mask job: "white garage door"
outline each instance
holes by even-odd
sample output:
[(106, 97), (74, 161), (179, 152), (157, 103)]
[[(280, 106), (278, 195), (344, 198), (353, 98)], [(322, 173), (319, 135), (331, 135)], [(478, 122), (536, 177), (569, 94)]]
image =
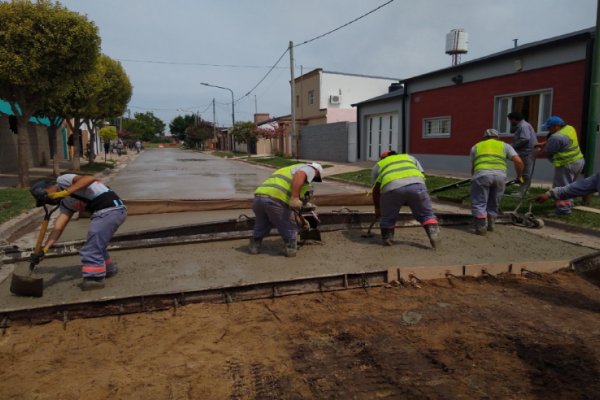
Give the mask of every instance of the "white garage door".
[(398, 126), (398, 115), (393, 113), (382, 114), (371, 116), (367, 118), (367, 159), (377, 161), (379, 160), (379, 156), (383, 151), (390, 150), (400, 151), (398, 147), (398, 139), (399, 135)]

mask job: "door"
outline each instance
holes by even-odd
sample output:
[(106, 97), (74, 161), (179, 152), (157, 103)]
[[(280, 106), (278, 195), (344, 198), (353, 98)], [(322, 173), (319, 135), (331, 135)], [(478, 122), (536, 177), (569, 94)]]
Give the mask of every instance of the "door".
[(388, 113), (371, 116), (367, 118), (367, 160), (378, 161), (381, 153), (387, 150), (393, 150), (399, 152), (398, 143), (399, 132), (398, 127), (398, 115), (394, 113)]

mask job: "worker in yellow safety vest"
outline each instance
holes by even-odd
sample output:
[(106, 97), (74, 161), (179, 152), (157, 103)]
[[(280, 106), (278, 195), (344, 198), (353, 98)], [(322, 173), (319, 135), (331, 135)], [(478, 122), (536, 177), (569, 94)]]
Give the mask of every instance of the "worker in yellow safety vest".
[(523, 177), (524, 163), (511, 145), (499, 140), (499, 133), (494, 129), (487, 129), (484, 133), (484, 140), (473, 146), (470, 153), (472, 165), (471, 192), (470, 190), (472, 214), (474, 218), (474, 229), (476, 234), (483, 235), (495, 229), (495, 220), (498, 215), (500, 202), (504, 193), (508, 167), (507, 160), (513, 161), (518, 181), (524, 183)]
[(437, 218), (433, 212), (431, 200), (425, 184), (423, 169), (417, 159), (407, 154), (397, 154), (393, 149), (382, 153), (379, 160), (372, 170), (373, 191), (372, 195), (376, 218), (380, 219), (380, 225), (383, 245), (392, 246), (395, 226), (401, 206), (405, 204), (409, 206), (414, 217), (424, 228), (433, 248), (439, 247), (441, 240), (440, 232)]
[[(553, 188), (566, 186), (576, 181), (583, 169), (585, 162), (583, 155), (580, 149), (576, 130), (571, 126), (565, 123), (561, 117), (557, 116), (552, 116), (543, 124), (542, 128), (549, 131), (546, 141), (538, 145), (547, 156), (554, 166)], [(555, 214), (562, 215), (570, 214), (573, 206), (573, 199), (555, 199)]]
[(301, 163), (286, 167), (277, 170), (256, 189), (252, 207), (256, 217), (253, 233), (249, 245), (249, 253), (254, 254), (259, 254), (263, 239), (275, 226), (285, 243), (284, 252), (287, 258), (296, 256), (298, 226), (296, 222), (296, 214), (300, 212), (304, 202), (308, 201), (307, 195), (311, 194), (312, 182), (321, 182), (323, 169), (320, 164), (314, 162), (306, 164)]

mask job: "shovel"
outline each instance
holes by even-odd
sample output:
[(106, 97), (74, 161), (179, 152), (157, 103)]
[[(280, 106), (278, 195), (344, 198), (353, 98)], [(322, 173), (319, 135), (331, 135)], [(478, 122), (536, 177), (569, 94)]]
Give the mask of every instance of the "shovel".
[(43, 278), (39, 278), (31, 277), (35, 268), (37, 259), (33, 256), (41, 252), (42, 245), (47, 229), (51, 214), (59, 207), (57, 206), (49, 212), (46, 204), (43, 204), (45, 215), (41, 225), (34, 251), (31, 256), (31, 259), (29, 267), (29, 273), (27, 276), (23, 276), (15, 274), (12, 275), (10, 290), (13, 294), (22, 296), (43, 297)]
[(364, 238), (369, 238), (373, 237), (373, 234), (371, 232), (372, 229), (375, 223), (377, 222), (378, 218), (374, 218), (374, 219), (370, 224), (368, 230), (366, 234), (361, 234), (361, 237)]

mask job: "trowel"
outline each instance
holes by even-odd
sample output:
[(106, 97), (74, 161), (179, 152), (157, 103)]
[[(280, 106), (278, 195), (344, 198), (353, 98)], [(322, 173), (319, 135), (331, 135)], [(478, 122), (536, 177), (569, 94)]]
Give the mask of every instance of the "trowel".
[(43, 295), (43, 278), (37, 278), (32, 276), (37, 263), (41, 260), (36, 256), (40, 253), (51, 215), (58, 207), (57, 205), (49, 212), (47, 205), (43, 204), (45, 215), (41, 225), (34, 251), (31, 255), (28, 275), (24, 276), (13, 273), (11, 281), (10, 290), (15, 295), (23, 296), (42, 297)]
[(300, 212), (295, 211), (298, 226), (300, 227), (300, 239), (305, 240), (322, 241), (321, 234), (317, 227), (320, 221), (315, 211), (315, 207), (309, 203), (307, 207), (303, 207)]

